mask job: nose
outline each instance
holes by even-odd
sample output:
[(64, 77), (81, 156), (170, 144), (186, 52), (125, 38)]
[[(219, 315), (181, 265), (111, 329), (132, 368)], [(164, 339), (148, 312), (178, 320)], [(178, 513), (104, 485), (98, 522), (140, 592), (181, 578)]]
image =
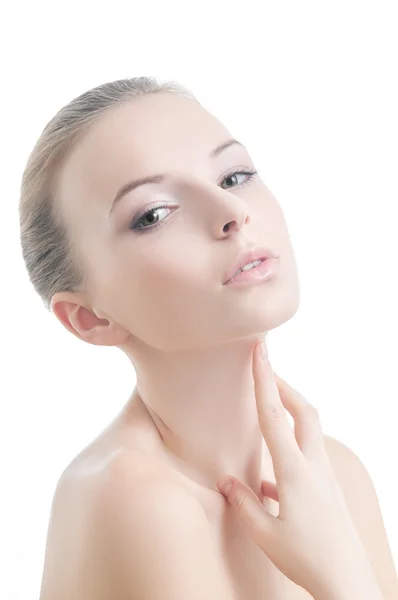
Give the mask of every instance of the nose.
[(245, 224), (249, 223), (250, 219), (248, 208), (247, 201), (230, 194), (227, 198), (227, 202), (225, 202), (225, 195), (222, 203), (220, 202), (213, 216), (213, 232), (216, 238), (225, 237), (231, 234), (240, 231)]
[(200, 182), (195, 188), (201, 207), (206, 201), (206, 214), (214, 237), (218, 238), (222, 238), (240, 230), (244, 225), (250, 221), (250, 215), (248, 211), (248, 203), (247, 199), (240, 197), (232, 192), (207, 183)]
[(243, 217), (238, 220), (233, 220), (229, 221), (223, 226), (222, 231), (224, 233), (229, 233), (232, 231), (239, 231), (242, 227), (242, 225), (247, 223), (249, 220), (249, 215), (246, 213)]

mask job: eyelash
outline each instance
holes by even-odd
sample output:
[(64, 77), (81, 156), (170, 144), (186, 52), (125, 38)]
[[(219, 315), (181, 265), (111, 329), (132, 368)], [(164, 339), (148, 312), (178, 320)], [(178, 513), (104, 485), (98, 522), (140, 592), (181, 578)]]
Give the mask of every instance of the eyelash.
[[(145, 233), (149, 230), (154, 231), (160, 227), (163, 220), (154, 225), (145, 227), (136, 227), (140, 222), (150, 214), (160, 209), (165, 208), (170, 208), (170, 206), (162, 204), (151, 209), (147, 211), (142, 215), (139, 216), (131, 223), (129, 228), (139, 234)], [(238, 174), (247, 175), (247, 179), (242, 183), (237, 185), (241, 187), (251, 182), (258, 173), (258, 171), (254, 170), (249, 171), (243, 170), (235, 170), (225, 175), (223, 181), (229, 177), (233, 176)], [(231, 186), (234, 187), (239, 187), (237, 186)]]

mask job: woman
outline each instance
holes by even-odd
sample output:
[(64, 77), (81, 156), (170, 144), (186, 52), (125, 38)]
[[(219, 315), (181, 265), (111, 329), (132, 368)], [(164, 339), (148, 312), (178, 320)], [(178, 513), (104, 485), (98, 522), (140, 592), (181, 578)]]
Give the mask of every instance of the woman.
[[(45, 128), (32, 153), (23, 176), (20, 207), (22, 248), (30, 279), (45, 304), (74, 336), (91, 344), (119, 347), (127, 355), (136, 371), (137, 383), (126, 405), (105, 430), (76, 457), (61, 476), (54, 497), (47, 542), (41, 599), (152, 599), (305, 599), (383, 598), (367, 555), (354, 527), (328, 459), (330, 440), (325, 443), (316, 411), (298, 393), (272, 373), (269, 362), (262, 363), (256, 347), (271, 330), (289, 320), (298, 310), (299, 288), (295, 259), (281, 207), (260, 177), (246, 148), (185, 89), (175, 83), (158, 84), (154, 79), (141, 77), (104, 84), (81, 95), (59, 111)], [(221, 491), (224, 475), (232, 475), (237, 481), (231, 492)], [(296, 437), (287, 420), (284, 407), (295, 417)], [(232, 279), (238, 268), (248, 264), (254, 269)]]

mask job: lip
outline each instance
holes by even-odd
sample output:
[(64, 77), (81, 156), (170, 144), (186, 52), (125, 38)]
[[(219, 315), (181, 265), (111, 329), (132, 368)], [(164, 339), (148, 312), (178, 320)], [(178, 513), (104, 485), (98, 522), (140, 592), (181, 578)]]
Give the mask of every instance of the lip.
[(225, 286), (234, 276), (237, 270), (241, 268), (247, 264), (261, 259), (266, 260), (270, 258), (278, 258), (278, 256), (270, 249), (266, 247), (256, 247), (251, 249), (240, 254), (229, 269), (225, 275), (224, 282)]

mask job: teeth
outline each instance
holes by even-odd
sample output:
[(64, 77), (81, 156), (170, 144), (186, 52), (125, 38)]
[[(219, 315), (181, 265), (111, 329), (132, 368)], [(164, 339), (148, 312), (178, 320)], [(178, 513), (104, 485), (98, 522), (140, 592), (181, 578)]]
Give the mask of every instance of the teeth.
[(256, 260), (258, 261), (251, 262), (239, 269), (237, 271), (234, 275), (235, 276), (241, 272), (242, 271), (246, 271), (251, 269), (252, 268), (253, 268), (262, 262), (264, 261), (260, 260)]

